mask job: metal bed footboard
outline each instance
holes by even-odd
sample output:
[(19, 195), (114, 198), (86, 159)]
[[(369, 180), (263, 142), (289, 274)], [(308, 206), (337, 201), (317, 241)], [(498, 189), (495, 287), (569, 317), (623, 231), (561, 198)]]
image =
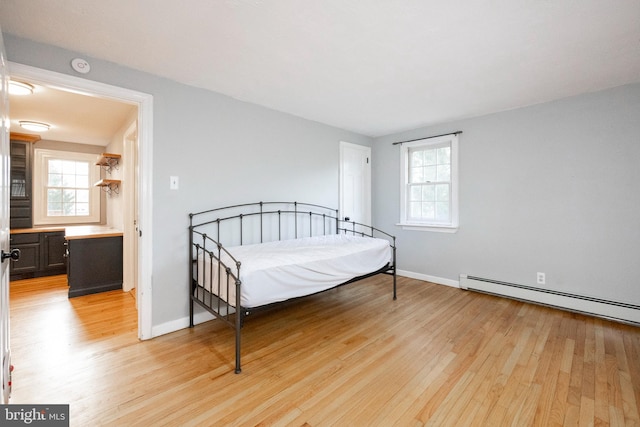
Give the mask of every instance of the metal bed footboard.
[[(295, 202), (260, 202), (230, 206), (190, 214), (189, 239), (190, 327), (194, 327), (194, 302), (235, 330), (235, 373), (241, 373), (241, 330), (245, 316), (249, 314), (250, 310), (241, 306), (241, 261), (235, 259), (224, 247), (267, 242), (271, 241), (342, 233), (354, 235), (386, 238), (392, 250), (392, 260), (387, 266), (376, 272), (352, 279), (348, 283), (379, 273), (389, 274), (393, 276), (393, 299), (396, 300), (396, 250), (395, 237), (374, 227), (352, 221), (338, 219), (338, 210), (319, 205)], [(235, 298), (229, 302), (232, 288), (235, 292)], [(204, 283), (199, 283), (200, 278), (204, 282), (208, 272), (208, 280)]]
[[(353, 235), (383, 238), (389, 240), (391, 249), (392, 248), (392, 261), (382, 273), (392, 275), (393, 277), (393, 299), (397, 300), (396, 269), (396, 237), (380, 229), (364, 224), (353, 221), (338, 219), (338, 232), (341, 233)], [(364, 277), (354, 278), (354, 281), (358, 280)]]

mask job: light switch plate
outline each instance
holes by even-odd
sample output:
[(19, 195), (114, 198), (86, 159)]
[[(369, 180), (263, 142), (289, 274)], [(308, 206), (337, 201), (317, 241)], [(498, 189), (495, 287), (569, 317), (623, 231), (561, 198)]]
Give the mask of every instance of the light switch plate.
[(177, 190), (179, 187), (179, 180), (178, 176), (170, 176), (170, 189), (175, 190)]

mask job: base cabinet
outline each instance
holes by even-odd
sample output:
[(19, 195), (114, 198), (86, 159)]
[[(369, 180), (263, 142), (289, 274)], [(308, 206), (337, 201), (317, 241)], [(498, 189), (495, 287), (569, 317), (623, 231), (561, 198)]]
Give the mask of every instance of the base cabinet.
[(10, 280), (17, 280), (59, 274), (65, 274), (66, 270), (65, 249), (65, 243), (64, 232), (35, 232), (11, 234), (10, 239), (11, 248), (20, 250), (20, 260), (10, 263)]
[(69, 298), (117, 289), (122, 289), (123, 275), (123, 243), (122, 236), (112, 237), (84, 238), (67, 240), (67, 269), (69, 289)]

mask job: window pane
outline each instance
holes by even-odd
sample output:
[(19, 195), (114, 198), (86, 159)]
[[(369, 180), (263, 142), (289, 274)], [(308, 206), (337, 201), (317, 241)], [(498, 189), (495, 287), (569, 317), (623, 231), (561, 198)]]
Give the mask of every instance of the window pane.
[(435, 180), (440, 182), (445, 181), (450, 181), (450, 165), (438, 165), (437, 170), (437, 177)]
[(435, 186), (433, 185), (423, 185), (422, 188), (421, 196), (423, 201), (435, 201)]
[(48, 186), (61, 186), (62, 184), (62, 174), (56, 173), (49, 173), (48, 178)]
[(58, 203), (62, 202), (62, 190), (60, 189), (48, 189), (47, 194), (47, 198), (49, 202), (58, 202)]
[(50, 174), (61, 174), (62, 172), (62, 161), (60, 160), (49, 160), (48, 163), (48, 170)]
[(437, 161), (437, 157), (436, 150), (434, 149), (427, 149), (429, 150), (424, 150), (425, 164), (426, 165), (436, 165)]
[(410, 201), (420, 201), (421, 199), (421, 186), (411, 186), (410, 189)]
[(62, 214), (62, 205), (61, 203), (53, 202), (49, 202), (47, 206), (47, 215), (50, 216), (61, 216)]
[(89, 215), (89, 204), (87, 203), (77, 203), (76, 206), (76, 215), (79, 216), (85, 216)]
[(62, 204), (63, 210), (63, 215), (66, 216), (75, 216), (75, 203), (68, 203), (66, 202)]
[(449, 200), (449, 185), (447, 184), (439, 184), (434, 187), (436, 187), (435, 192), (436, 190), (436, 200), (439, 201), (444, 201), (448, 202)]
[(410, 217), (412, 218), (416, 218), (416, 219), (420, 218), (422, 214), (421, 207), (421, 203), (419, 202), (411, 202), (410, 205)]
[(76, 186), (76, 176), (74, 175), (63, 175), (62, 178), (62, 187), (68, 188), (72, 188)]
[(435, 166), (429, 166), (424, 168), (424, 178), (423, 182), (429, 182), (436, 181), (437, 179), (437, 167)]
[(410, 157), (410, 167), (422, 166), (423, 164), (423, 160), (424, 154), (423, 156), (423, 151), (412, 151)]
[(66, 175), (75, 175), (76, 166), (75, 168), (76, 161), (70, 161), (64, 160), (66, 161), (62, 161), (62, 173)]
[(440, 164), (450, 164), (450, 147), (442, 147), (437, 149), (437, 163)]
[(424, 169), (421, 167), (415, 167), (410, 169), (410, 181), (408, 181), (412, 183), (419, 182), (424, 182)]
[(76, 190), (76, 199), (78, 203), (88, 203), (89, 201), (89, 190)]
[(88, 188), (89, 186), (89, 177), (87, 176), (81, 175), (77, 175), (76, 178), (76, 187), (79, 188)]
[(425, 219), (434, 219), (435, 215), (435, 203), (431, 202), (424, 202), (426, 203), (422, 203), (422, 218)]
[(435, 203), (436, 207), (436, 220), (443, 221), (449, 221), (450, 214), (449, 203), (447, 202), (437, 202)]
[(76, 162), (76, 175), (83, 175), (88, 176), (89, 174), (89, 164), (86, 162), (77, 161), (79, 162)]
[(75, 203), (75, 197), (76, 191), (72, 189), (71, 190), (67, 189), (63, 190), (63, 202), (66, 203)]

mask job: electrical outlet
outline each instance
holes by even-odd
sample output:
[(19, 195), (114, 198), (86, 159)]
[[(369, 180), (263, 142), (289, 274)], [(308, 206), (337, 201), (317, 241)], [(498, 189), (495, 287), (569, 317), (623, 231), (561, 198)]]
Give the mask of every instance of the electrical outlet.
[(544, 272), (537, 272), (537, 283), (540, 284), (545, 284), (546, 280), (546, 277)]

